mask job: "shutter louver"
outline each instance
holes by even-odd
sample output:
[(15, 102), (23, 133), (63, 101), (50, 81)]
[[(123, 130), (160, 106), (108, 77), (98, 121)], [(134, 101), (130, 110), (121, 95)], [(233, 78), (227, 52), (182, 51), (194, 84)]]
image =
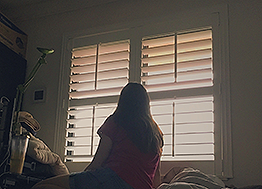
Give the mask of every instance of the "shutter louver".
[(213, 86), (212, 54), (212, 30), (206, 30), (204, 31), (200, 31), (183, 34), (176, 34), (169, 36), (145, 39), (142, 41), (141, 76), (141, 80), (148, 90), (150, 92), (154, 91), (175, 90), (189, 88), (195, 88), (209, 86)]
[[(158, 92), (161, 96), (161, 91), (173, 91), (175, 95), (177, 90), (207, 87), (213, 87), (212, 52), (212, 30), (211, 29), (186, 33), (173, 34), (168, 36), (159, 36), (152, 38), (146, 38), (142, 40), (141, 77), (142, 82), (149, 92)], [(213, 97), (210, 93), (203, 96), (196, 96), (173, 99), (163, 99), (153, 100), (151, 107), (153, 116), (163, 132), (165, 144), (163, 150), (163, 155), (162, 160), (214, 160), (214, 118)]]
[(77, 49), (73, 50), (72, 55), (71, 79), (69, 96), (73, 99), (91, 98), (92, 97), (112, 95), (118, 95), (122, 87), (128, 82), (129, 70), (129, 41), (120, 41), (122, 42), (115, 43), (99, 44), (95, 46), (91, 46), (85, 49)]
[[(113, 95), (119, 95), (122, 87), (128, 83), (129, 69), (129, 41), (120, 41), (120, 42), (101, 44), (80, 49), (74, 49), (72, 52), (72, 60), (69, 97), (71, 102), (83, 99), (98, 97), (107, 97)], [(65, 160), (75, 162), (90, 161), (92, 158), (98, 146), (99, 138), (96, 132), (99, 126), (101, 126), (105, 119), (109, 115), (114, 111), (116, 104), (105, 104), (103, 105), (98, 104), (94, 105), (69, 106), (66, 133)]]
[(213, 96), (206, 96), (204, 97), (198, 97), (181, 99), (167, 100), (153, 101), (151, 105), (151, 110), (154, 118), (159, 125), (164, 135), (164, 139), (165, 145), (163, 149), (163, 155), (162, 160), (214, 160), (214, 133), (213, 100)]
[[(112, 114), (117, 104), (107, 104), (105, 105), (92, 105), (75, 107), (75, 109), (68, 111), (69, 116), (67, 129), (67, 133), (66, 138), (67, 144), (65, 148), (65, 160), (68, 161), (78, 162), (89, 161), (91, 160), (98, 146), (99, 137), (96, 133), (97, 129), (102, 125), (108, 115)], [(70, 116), (74, 116), (71, 118), (70, 120)], [(70, 145), (67, 145), (69, 141)], [(68, 154), (67, 152), (71, 152)]]

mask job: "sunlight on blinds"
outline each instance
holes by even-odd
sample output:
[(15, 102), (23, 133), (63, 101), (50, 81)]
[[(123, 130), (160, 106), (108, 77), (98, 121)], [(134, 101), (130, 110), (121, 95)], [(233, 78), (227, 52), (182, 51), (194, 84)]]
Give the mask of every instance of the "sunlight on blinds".
[[(214, 160), (214, 120), (213, 113), (214, 109), (212, 96), (201, 97), (161, 100), (151, 102), (151, 110), (153, 117), (159, 125), (164, 135), (164, 144), (162, 160), (166, 160), (170, 161), (175, 160)], [(112, 114), (116, 107), (116, 104), (103, 104), (105, 105), (85, 106), (80, 106), (69, 111), (69, 116), (67, 130), (66, 141), (67, 141), (65, 149), (66, 161), (80, 162), (85, 161), (90, 161), (96, 150), (99, 142), (99, 137), (96, 133), (98, 129), (109, 115)]]
[(161, 129), (164, 134), (164, 139), (165, 145), (163, 149), (163, 155), (162, 160), (214, 160), (214, 136), (213, 97), (211, 96), (203, 96), (205, 97), (200, 97), (177, 99), (153, 101), (151, 105), (152, 113), (154, 118), (159, 125)]
[[(163, 91), (168, 91), (176, 92), (182, 89), (188, 89), (208, 87), (212, 90), (213, 80), (212, 39), (212, 29), (207, 29), (198, 31), (146, 38), (142, 39), (141, 60), (141, 81), (149, 92), (159, 93), (158, 101), (154, 99), (151, 103), (151, 110), (154, 118), (159, 125), (164, 135), (164, 143), (162, 160), (171, 161), (192, 161), (214, 160), (214, 99), (212, 93), (201, 92), (202, 96), (190, 94), (191, 96), (184, 95), (183, 97), (167, 99), (161, 97)], [(70, 91), (69, 93), (70, 101), (100, 97), (108, 97), (111, 95), (118, 95), (123, 86), (128, 82), (130, 48), (129, 41), (122, 41), (120, 42), (100, 44), (72, 50), (72, 61), (70, 81)], [(66, 132), (66, 140), (65, 151), (66, 161), (81, 162), (91, 161), (98, 145), (99, 139), (98, 135), (96, 134), (97, 130), (108, 116), (115, 110), (116, 104), (105, 104), (86, 105), (80, 104), (69, 107)]]
[(69, 117), (67, 121), (68, 122), (66, 131), (67, 131), (66, 137), (65, 156), (65, 161), (81, 162), (85, 161), (84, 162), (92, 160), (92, 158), (97, 148), (99, 140), (99, 136), (96, 134), (97, 130), (103, 123), (108, 116), (115, 110), (116, 104), (106, 104), (104, 105), (100, 105), (78, 106), (73, 109), (68, 111)]
[[(98, 97), (106, 97), (119, 94), (123, 86), (128, 83), (129, 73), (129, 53), (130, 49), (129, 40), (121, 41), (109, 43), (102, 43), (82, 48), (73, 49), (72, 54), (69, 98), (71, 103), (72, 102), (82, 99), (83, 100)], [(65, 157), (65, 161), (90, 161), (92, 158), (97, 148), (98, 144), (99, 138), (96, 132), (99, 126), (101, 126), (107, 116), (111, 114), (115, 108), (116, 104), (97, 104), (95, 105), (77, 105), (79, 106), (70, 105), (68, 111), (68, 115), (66, 132)]]
[(154, 91), (173, 90), (210, 86), (213, 85), (212, 50), (212, 30), (205, 30), (203, 31), (199, 31), (188, 33), (174, 34), (167, 36), (152, 38), (147, 38), (143, 39), (142, 44), (141, 73), (141, 80), (148, 90), (150, 92)]
[[(141, 80), (143, 84), (149, 92), (157, 92), (160, 96), (162, 91), (172, 91), (213, 86), (213, 73), (212, 50), (212, 29), (205, 29), (207, 30), (195, 31), (187, 33), (176, 33), (165, 36), (147, 37), (142, 40), (141, 61)], [(152, 110), (153, 116), (161, 128), (164, 134), (164, 147), (162, 160), (214, 160), (214, 120), (213, 95), (185, 97), (176, 99), (163, 99), (152, 102)]]
[(100, 43), (100, 44), (78, 49), (74, 49), (72, 52), (72, 61), (70, 81), (70, 90), (69, 94), (70, 98), (77, 99), (87, 98), (100, 96), (115, 95), (119, 94), (122, 87), (128, 82), (129, 72), (129, 52), (130, 48), (129, 41), (129, 40), (111, 43)]

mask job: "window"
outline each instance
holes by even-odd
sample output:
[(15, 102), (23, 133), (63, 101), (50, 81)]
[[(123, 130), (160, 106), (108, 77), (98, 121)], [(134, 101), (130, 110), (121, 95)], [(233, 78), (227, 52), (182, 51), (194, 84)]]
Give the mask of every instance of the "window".
[(96, 132), (107, 116), (113, 112), (116, 106), (119, 94), (123, 86), (130, 81), (141, 82), (148, 90), (151, 100), (151, 109), (153, 116), (163, 131), (165, 144), (163, 151), (162, 161), (167, 163), (167, 169), (173, 166), (172, 162), (182, 162), (182, 165), (197, 167), (208, 168), (206, 172), (229, 177), (232, 175), (231, 167), (230, 116), (228, 81), (228, 62), (227, 57), (225, 23), (219, 22), (224, 15), (215, 13), (210, 16), (199, 17), (198, 23), (185, 19), (184, 25), (175, 26), (176, 21), (171, 21), (158, 24), (146, 24), (145, 26), (123, 27), (113, 30), (94, 32), (89, 35), (82, 35), (75, 37), (67, 36), (64, 43), (72, 47), (65, 53), (64, 60), (70, 67), (70, 73), (64, 71), (68, 68), (64, 66), (62, 76), (63, 82), (70, 75), (68, 81), (69, 87), (64, 86), (61, 95), (64, 99), (63, 104), (69, 100), (68, 106), (64, 105), (66, 111), (65, 115), (59, 112), (61, 119), (67, 117), (66, 123), (61, 120), (61, 127), (66, 128), (65, 139), (64, 153), (66, 162), (76, 162), (91, 161), (97, 147), (99, 138)]
[[(144, 86), (151, 92), (157, 92), (160, 97), (163, 90), (175, 94), (179, 90), (196, 88), (201, 91), (203, 87), (213, 87), (212, 52), (212, 29), (206, 29), (182, 33), (176, 33), (165, 36), (161, 36), (146, 38), (142, 39), (141, 57), (141, 80)], [(175, 99), (164, 98), (152, 101), (152, 113), (154, 118), (160, 126), (164, 134), (165, 145), (163, 151), (163, 159), (168, 160), (214, 160), (214, 131), (213, 98), (212, 94), (207, 93), (200, 96), (189, 96), (186, 93), (183, 98)], [(69, 97), (72, 102), (76, 99), (80, 99), (95, 98), (101, 96), (119, 95), (121, 88), (128, 82), (129, 52), (129, 41), (120, 41), (112, 43), (103, 43), (72, 50), (72, 59)], [(96, 131), (108, 115), (113, 112), (116, 104), (110, 105), (106, 104), (84, 105), (76, 106), (70, 105), (68, 113), (68, 118), (65, 153), (66, 155), (66, 161), (90, 161), (96, 150), (98, 144), (99, 138)]]

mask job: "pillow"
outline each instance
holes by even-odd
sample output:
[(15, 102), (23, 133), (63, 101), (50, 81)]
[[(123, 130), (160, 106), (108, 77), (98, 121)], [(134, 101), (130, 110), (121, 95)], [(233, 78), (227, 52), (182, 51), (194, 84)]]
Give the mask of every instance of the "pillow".
[(34, 159), (35, 160), (43, 164), (47, 164), (50, 165), (52, 174), (57, 175), (65, 174), (69, 174), (69, 172), (66, 166), (62, 161), (59, 155), (51, 151), (45, 143), (41, 140), (37, 138), (32, 135), (30, 135), (30, 138), (28, 146), (27, 155)]

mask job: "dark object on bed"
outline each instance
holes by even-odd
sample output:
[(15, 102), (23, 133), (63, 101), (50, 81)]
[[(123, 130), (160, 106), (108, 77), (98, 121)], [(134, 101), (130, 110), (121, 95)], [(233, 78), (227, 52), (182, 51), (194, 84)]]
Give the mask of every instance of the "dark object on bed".
[(0, 178), (0, 188), (3, 189), (29, 189), (38, 182), (40, 182), (42, 179), (37, 178), (29, 176), (23, 174), (19, 175), (20, 174), (14, 174), (7, 172), (3, 174), (2, 174)]
[(236, 188), (233, 189), (262, 189), (262, 185), (251, 185), (249, 186), (242, 187)]
[(42, 179), (50, 178), (51, 177), (56, 176), (56, 175), (52, 173), (50, 165), (41, 163), (37, 161), (29, 156), (26, 156), (23, 170), (23, 174), (25, 175), (34, 177)]
[(50, 150), (49, 148), (43, 141), (36, 137), (32, 135), (30, 135), (30, 138), (28, 147), (27, 151), (27, 155), (35, 161), (38, 162), (39, 166), (41, 166), (44, 168), (45, 168), (46, 177), (61, 175), (65, 174), (69, 174), (69, 172), (66, 166), (61, 159), (59, 155)]

